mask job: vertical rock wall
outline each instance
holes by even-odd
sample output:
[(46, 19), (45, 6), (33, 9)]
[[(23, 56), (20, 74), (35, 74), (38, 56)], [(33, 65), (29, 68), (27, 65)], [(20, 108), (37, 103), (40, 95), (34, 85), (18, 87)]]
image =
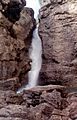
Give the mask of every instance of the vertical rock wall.
[[(25, 9), (25, 8), (21, 11), (22, 6), (21, 0), (2, 0), (2, 2), (6, 4), (4, 5), (0, 4), (0, 120), (76, 120), (77, 118), (77, 94), (75, 90), (71, 90), (74, 92), (72, 93), (66, 93), (67, 88), (63, 86), (57, 85), (37, 86), (34, 88), (27, 90), (26, 90), (19, 94), (15, 93), (14, 91), (16, 84), (18, 87), (19, 80), (22, 80), (27, 73), (30, 68), (28, 54), (28, 50), (30, 43), (30, 38), (32, 34), (31, 33), (34, 27), (34, 23), (33, 12), (30, 8)], [(52, 74), (54, 79), (58, 82), (60, 79), (59, 77), (63, 74), (63, 76), (69, 73), (73, 75), (76, 74), (76, 16), (75, 12), (76, 8), (74, 5), (74, 8), (71, 1), (69, 4), (71, 3), (72, 7), (70, 8), (74, 11), (74, 15), (73, 13), (67, 13), (65, 9), (69, 2), (65, 3), (64, 5), (61, 1), (61, 4), (49, 4), (43, 8), (41, 9), (40, 14), (41, 12), (40, 27), (39, 32), (42, 39), (43, 45), (43, 67), (41, 72), (43, 76), (46, 79), (43, 79), (43, 84), (48, 83), (52, 83), (53, 79), (48, 78), (52, 78)], [(16, 7), (18, 12), (18, 8), (20, 9), (21, 13), (14, 14), (14, 7), (15, 6), (11, 7), (13, 11), (8, 11), (9, 13), (13, 12), (14, 16), (8, 14), (7, 12), (8, 2), (11, 2), (9, 1), (13, 1), (17, 2), (15, 4), (11, 3), (11, 5), (19, 6), (18, 5), (19, 2), (20, 7)], [(63, 83), (63, 79), (61, 79), (62, 83)], [(64, 49), (64, 45), (65, 47), (67, 49)], [(75, 52), (74, 50), (75, 47)], [(42, 78), (41, 81), (42, 83)]]
[(43, 62), (42, 69), (40, 74), (41, 78), (40, 83), (43, 84), (59, 84), (71, 86), (77, 85), (77, 1), (71, 0), (73, 1), (68, 0), (68, 1), (61, 0), (63, 1), (57, 0), (58, 1), (52, 0), (50, 0), (50, 2), (41, 8), (40, 13), (40, 19), (39, 34), (42, 40), (43, 48)]
[(27, 82), (27, 76), (28, 72), (30, 69), (30, 60), (28, 55), (28, 51), (31, 43), (32, 30), (33, 31), (35, 25), (34, 14), (33, 10), (28, 8), (25, 8), (24, 5), (26, 5), (26, 2), (23, 0), (22, 1), (18, 0), (1, 0), (0, 3), (0, 80), (3, 81), (5, 80), (6, 81), (9, 79), (16, 77), (18, 77), (15, 79), (19, 79), (19, 81), (21, 84), (24, 79), (26, 84)]

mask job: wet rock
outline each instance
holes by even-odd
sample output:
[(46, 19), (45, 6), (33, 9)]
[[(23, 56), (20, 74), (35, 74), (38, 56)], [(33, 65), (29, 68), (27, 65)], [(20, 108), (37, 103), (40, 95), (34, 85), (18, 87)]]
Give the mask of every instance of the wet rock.
[(65, 99), (61, 97), (61, 94), (63, 94), (63, 89), (65, 89), (60, 87), (62, 86), (45, 86), (43, 89), (42, 85), (40, 88), (38, 85), (36, 89), (36, 87), (32, 89), (26, 90), (23, 91), (22, 94), (24, 100), (22, 104), (23, 105), (25, 105), (26, 103), (27, 107), (29, 107), (33, 106), (33, 107), (37, 106), (42, 103), (48, 103), (49, 104), (54, 108), (62, 109), (64, 107), (65, 109), (66, 105), (66, 101), (63, 100)]
[[(44, 85), (47, 84), (57, 84), (62, 85), (73, 86), (77, 85), (77, 72), (76, 57), (77, 57), (76, 53), (77, 49), (76, 50), (77, 36), (77, 31), (76, 26), (77, 18), (76, 9), (77, 11), (76, 5), (77, 7), (77, 2), (75, 1), (69, 1), (69, 0), (65, 2), (64, 0), (63, 1), (59, 1), (51, 0), (50, 3), (51, 4), (47, 4), (41, 8), (40, 13), (40, 19), (39, 34), (41, 38), (42, 42), (43, 50), (43, 62), (42, 69), (40, 75), (40, 84)], [(53, 1), (53, 5), (52, 3)]]
[(35, 87), (25, 91), (23, 92), (42, 92), (46, 91), (46, 92), (50, 91), (51, 93), (54, 89), (58, 90), (62, 90), (66, 88), (65, 86), (55, 85), (48, 85), (44, 86), (35, 86)]

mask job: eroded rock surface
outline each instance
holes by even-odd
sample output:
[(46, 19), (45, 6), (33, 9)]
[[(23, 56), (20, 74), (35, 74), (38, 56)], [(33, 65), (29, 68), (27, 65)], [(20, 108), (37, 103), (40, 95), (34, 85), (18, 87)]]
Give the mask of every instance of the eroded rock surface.
[[(54, 86), (56, 87), (50, 86), (46, 86), (45, 88), (39, 87), (40, 90), (39, 90), (35, 88), (28, 90), (21, 92), (23, 93), (17, 94), (14, 92), (15, 91), (9, 90), (6, 91), (0, 90), (0, 119), (2, 120), (6, 118), (8, 118), (5, 120), (10, 120), (12, 119), (17, 120), (15, 119), (20, 120), (40, 120), (38, 119), (43, 120), (49, 120), (54, 113), (53, 113), (54, 111), (59, 114), (61, 114), (57, 112), (62, 110), (60, 109), (63, 109), (62, 104), (64, 101), (64, 109), (65, 107), (66, 109), (67, 103), (69, 100), (69, 96), (67, 101), (65, 101), (65, 97), (64, 99), (61, 94), (62, 94), (64, 88), (61, 86)], [(42, 92), (41, 90), (42, 88)]]
[[(32, 9), (27, 8), (23, 7), (27, 4), (26, 3), (24, 0), (1, 0), (0, 3), (0, 80), (4, 82), (5, 81), (3, 80), (8, 81), (9, 78), (11, 81), (11, 78), (18, 77), (17, 79), (19, 79), (19, 83), (20, 83), (25, 80), (25, 83), (27, 83), (27, 74), (30, 69), (30, 60), (28, 55), (28, 51), (31, 43), (31, 38), (34, 27), (35, 26), (34, 13)], [(8, 85), (8, 82), (7, 83)]]
[(72, 86), (77, 86), (77, 1), (71, 0), (63, 1), (65, 0), (59, 1), (60, 0), (54, 1), (55, 0), (50, 0), (46, 5), (41, 8), (40, 13), (40, 19), (39, 34), (42, 40), (43, 52), (43, 62), (42, 69), (40, 75), (40, 84), (58, 84)]
[[(77, 93), (71, 93), (64, 95), (63, 90), (64, 92), (65, 88), (60, 88), (63, 86), (57, 86), (53, 87), (53, 86), (46, 86), (41, 92), (41, 87), (39, 87), (40, 91), (39, 91), (35, 88), (28, 90), (25, 91), (19, 94), (17, 94), (13, 91), (9, 90), (5, 91), (1, 91), (0, 89), (0, 120), (74, 120), (72, 119), (76, 120), (77, 114)], [(47, 88), (47, 87), (48, 87), (48, 91)]]
[[(76, 1), (66, 1), (54, 0), (56, 1), (51, 0), (47, 0), (44, 5), (45, 5), (40, 11), (40, 22), (39, 33), (43, 43), (43, 66), (41, 72), (41, 84), (58, 84), (58, 85), (37, 86), (33, 88), (28, 90), (24, 90), (24, 91), (18, 94), (15, 92), (24, 80), (24, 78), (26, 83), (27, 81), (27, 73), (30, 69), (30, 61), (28, 55), (28, 49), (30, 45), (32, 32), (34, 28), (35, 25), (34, 14), (33, 10), (29, 8), (23, 8), (26, 3), (22, 3), (21, 0), (1, 0), (0, 3), (0, 120), (76, 120), (77, 118), (77, 88), (69, 88), (65, 86), (61, 86), (60, 84), (65, 85), (74, 86), (76, 83), (76, 66), (77, 62), (76, 57), (76, 19), (77, 15), (76, 10), (77, 10), (75, 5), (77, 5)], [(7, 14), (6, 14), (11, 8), (9, 10), (8, 4), (11, 5), (18, 5), (19, 10), (20, 8), (18, 16), (14, 16)], [(18, 13), (18, 8), (17, 11)]]

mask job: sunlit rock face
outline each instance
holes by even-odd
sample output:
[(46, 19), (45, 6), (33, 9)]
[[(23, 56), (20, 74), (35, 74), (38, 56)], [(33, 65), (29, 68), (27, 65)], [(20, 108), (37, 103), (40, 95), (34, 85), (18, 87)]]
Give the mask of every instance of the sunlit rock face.
[(42, 40), (43, 46), (43, 62), (42, 69), (40, 74), (41, 78), (40, 83), (43, 84), (57, 84), (68, 85), (72, 86), (77, 85), (77, 1), (71, 1), (67, 0), (69, 1), (51, 1), (51, 4), (48, 4), (41, 8), (40, 13), (40, 20), (39, 33)]

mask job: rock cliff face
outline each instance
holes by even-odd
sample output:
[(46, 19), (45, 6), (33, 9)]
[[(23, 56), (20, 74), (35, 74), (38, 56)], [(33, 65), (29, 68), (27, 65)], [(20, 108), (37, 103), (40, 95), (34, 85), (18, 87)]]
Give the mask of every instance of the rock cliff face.
[(49, 0), (47, 4), (41, 8), (40, 13), (40, 19), (39, 34), (42, 40), (43, 52), (43, 62), (42, 69), (40, 74), (41, 84), (58, 84), (72, 86), (77, 86), (77, 1), (71, 0)]
[[(0, 5), (0, 78), (1, 82), (3, 82), (2, 80), (8, 81), (10, 78), (10, 82), (11, 80), (11, 78), (16, 77), (19, 77), (17, 78), (16, 79), (19, 79), (19, 84), (20, 82), (21, 84), (24, 79), (26, 83), (27, 81), (27, 74), (30, 69), (30, 60), (28, 55), (28, 51), (31, 43), (32, 30), (33, 31), (35, 25), (34, 14), (33, 10), (28, 8), (24, 8), (24, 7), (26, 4), (27, 3), (23, 0), (22, 1), (21, 3), (21, 0), (1, 0)], [(9, 82), (7, 83), (8, 85), (9, 83)], [(13, 78), (12, 80), (13, 82)], [(14, 79), (15, 80), (15, 78)]]
[[(35, 26), (34, 13), (32, 9), (28, 8), (24, 8), (24, 5), (27, 3), (23, 0), (1, 0), (0, 3), (0, 120), (77, 120), (77, 88), (72, 88), (59, 85), (57, 85), (37, 86), (33, 88), (28, 90), (24, 90), (24, 91), (18, 94), (14, 91), (18, 88), (17, 87), (21, 85), (23, 81), (27, 82), (27, 74), (30, 69), (30, 61), (28, 55), (28, 51), (30, 44), (33, 30)], [(43, 64), (42, 69), (40, 74), (41, 78), (41, 84), (60, 84), (64, 85), (75, 86), (77, 82), (76, 81), (76, 69), (77, 65), (76, 54), (77, 45), (76, 40), (76, 19), (77, 15), (76, 10), (77, 2), (75, 1), (54, 1), (48, 0), (45, 2), (45, 0), (44, 1), (45, 3), (42, 5), (46, 5), (41, 8), (40, 13), (40, 20), (39, 33), (42, 40), (43, 50)]]

